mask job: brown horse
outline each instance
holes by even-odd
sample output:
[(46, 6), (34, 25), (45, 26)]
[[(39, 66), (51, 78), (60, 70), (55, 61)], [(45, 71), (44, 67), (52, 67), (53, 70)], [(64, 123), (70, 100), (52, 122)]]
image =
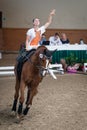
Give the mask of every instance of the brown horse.
[[(18, 118), (19, 116), (20, 118), (23, 113), (23, 115), (27, 115), (28, 111), (29, 111), (30, 107), (32, 104), (33, 97), (37, 94), (37, 88), (40, 82), (41, 82), (43, 78), (46, 74), (48, 65), (51, 59), (52, 55), (54, 51), (49, 51), (45, 46), (41, 46), (37, 48), (35, 52), (35, 49), (34, 52), (33, 50), (31, 55), (27, 60), (27, 61), (21, 64), (22, 63), (17, 63), (15, 67), (16, 83), (15, 87), (15, 91), (14, 100), (12, 108), (12, 112), (15, 112), (16, 114), (16, 109), (17, 111)], [(27, 94), (26, 106), (24, 110), (23, 111), (24, 95), (25, 87), (27, 86), (28, 89)], [(19, 97), (19, 101), (18, 110), (17, 110), (17, 103)], [(19, 72), (18, 70), (20, 66), (22, 66), (20, 70)], [(19, 91), (20, 93), (20, 99), (19, 96)]]

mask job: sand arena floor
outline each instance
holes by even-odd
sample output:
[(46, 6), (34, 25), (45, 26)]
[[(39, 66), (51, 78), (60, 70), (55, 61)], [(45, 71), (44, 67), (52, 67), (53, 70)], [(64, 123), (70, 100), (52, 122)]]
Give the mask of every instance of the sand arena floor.
[[(47, 75), (40, 84), (38, 88), (38, 94), (34, 97), (33, 104), (28, 114), (24, 119), (24, 120), (19, 123), (16, 123), (16, 117), (14, 117), (14, 118), (10, 116), (13, 99), (15, 82), (15, 76), (4, 76), (6, 77), (1, 76), (0, 79), (0, 130), (87, 130), (87, 75), (85, 74), (71, 74), (67, 73), (63, 75), (57, 73), (57, 80), (54, 80), (51, 76)], [(16, 54), (3, 54), (3, 58), (0, 62), (0, 66), (14, 65), (15, 64)], [(25, 96), (26, 98), (26, 94), (25, 92)]]

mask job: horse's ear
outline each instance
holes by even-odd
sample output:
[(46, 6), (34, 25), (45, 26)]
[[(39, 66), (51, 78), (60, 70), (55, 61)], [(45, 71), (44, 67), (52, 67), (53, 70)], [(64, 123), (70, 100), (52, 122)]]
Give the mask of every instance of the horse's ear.
[(58, 50), (49, 51), (51, 50), (45, 50), (44, 53), (46, 56), (50, 58), (53, 54), (54, 53)]
[(58, 50), (56, 49), (50, 52), (52, 53), (52, 54), (56, 52)]

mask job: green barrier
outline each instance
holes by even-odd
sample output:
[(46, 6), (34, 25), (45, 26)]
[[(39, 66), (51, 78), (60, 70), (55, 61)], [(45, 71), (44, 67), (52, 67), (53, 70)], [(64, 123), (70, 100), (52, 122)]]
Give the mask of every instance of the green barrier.
[(52, 61), (53, 64), (58, 63), (61, 61), (59, 60), (63, 58), (64, 59), (70, 58), (74, 58), (74, 60), (78, 63), (82, 63), (87, 62), (87, 51), (85, 50), (61, 50), (63, 51), (58, 51), (53, 54)]

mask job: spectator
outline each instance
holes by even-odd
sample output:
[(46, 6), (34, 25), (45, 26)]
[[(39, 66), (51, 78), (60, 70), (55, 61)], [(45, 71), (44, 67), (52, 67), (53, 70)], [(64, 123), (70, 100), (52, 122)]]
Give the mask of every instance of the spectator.
[(50, 37), (49, 39), (50, 43), (50, 45), (62, 45), (62, 42), (61, 41), (58, 33), (55, 33), (55, 35)]
[(61, 40), (62, 44), (69, 44), (70, 42), (65, 33), (62, 33), (61, 36)]
[(41, 45), (43, 45), (43, 42), (46, 41), (46, 37), (44, 33), (43, 33), (41, 37), (41, 39), (39, 43)]
[(80, 39), (80, 40), (79, 44), (82, 45), (86, 44), (85, 43), (83, 39)]
[(67, 70), (67, 64), (65, 59), (60, 59), (60, 63), (61, 63), (65, 73)]

